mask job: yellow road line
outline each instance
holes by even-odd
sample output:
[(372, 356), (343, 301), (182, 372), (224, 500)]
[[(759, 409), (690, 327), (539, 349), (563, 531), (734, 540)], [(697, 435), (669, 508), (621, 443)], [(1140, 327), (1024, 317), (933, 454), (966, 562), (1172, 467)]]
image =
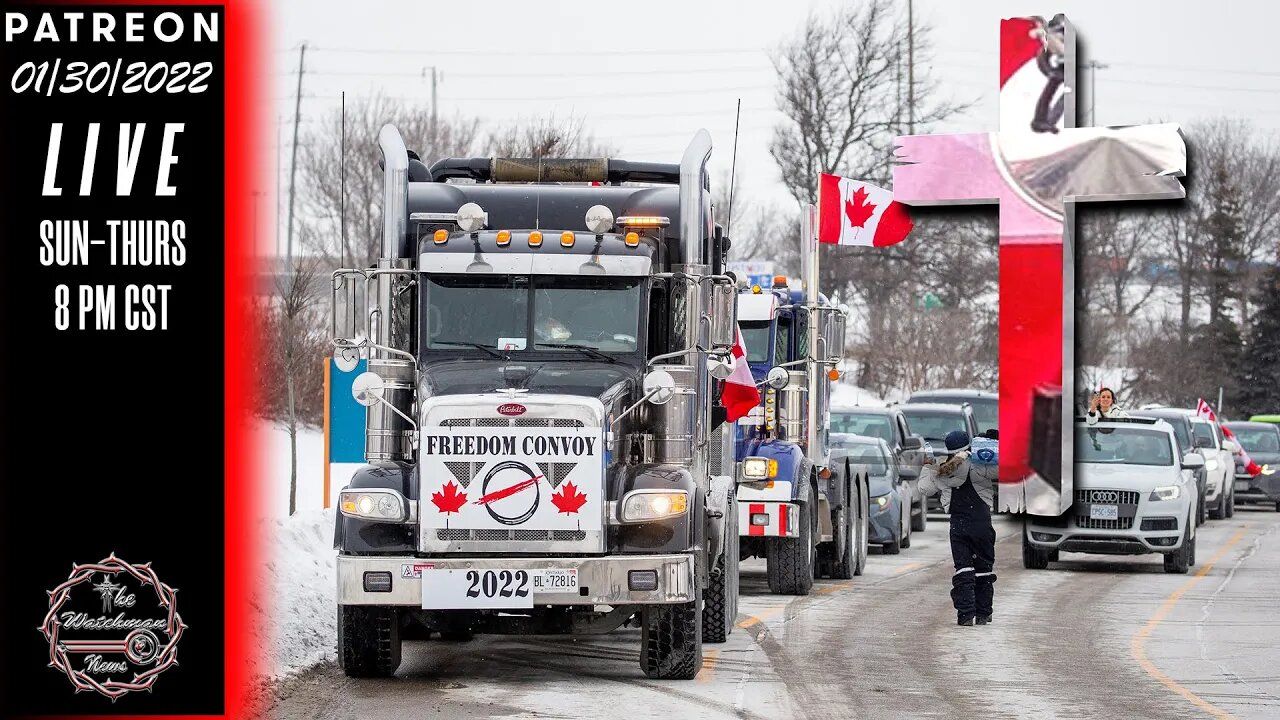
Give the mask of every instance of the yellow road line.
[(1149, 637), (1168, 615), (1183, 595), (1203, 579), (1212, 569), (1246, 533), (1246, 529), (1239, 529), (1222, 548), (1185, 583), (1169, 595), (1147, 622), (1134, 636), (1131, 642), (1131, 654), (1143, 670), (1167, 688), (1213, 716), (1222, 719), (1233, 718), (1231, 714), (1207, 701), (1175, 681), (1159, 669), (1146, 655), (1145, 644)]
[(696, 677), (697, 683), (709, 683), (714, 674), (720, 651), (712, 649), (710, 650), (705, 650), (703, 662), (699, 672)]
[(785, 606), (773, 606), (766, 609), (755, 615), (750, 615), (742, 621), (736, 624), (736, 627), (745, 629), (757, 624), (763, 624), (769, 618), (784, 610)]
[(892, 574), (897, 575), (902, 574), (921, 567), (925, 566), (926, 563), (917, 561), (916, 562), (912, 562), (895, 569)]
[(847, 581), (840, 583), (820, 588), (815, 592), (818, 594), (830, 594), (851, 587), (854, 583), (851, 581)]

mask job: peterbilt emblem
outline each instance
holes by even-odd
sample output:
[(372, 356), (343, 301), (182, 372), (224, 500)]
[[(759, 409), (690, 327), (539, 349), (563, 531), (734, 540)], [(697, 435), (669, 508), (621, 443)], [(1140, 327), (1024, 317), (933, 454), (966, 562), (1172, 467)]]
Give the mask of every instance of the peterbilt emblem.
[(512, 417), (522, 415), (527, 412), (527, 408), (523, 405), (518, 403), (507, 403), (497, 407), (497, 412), (504, 416)]

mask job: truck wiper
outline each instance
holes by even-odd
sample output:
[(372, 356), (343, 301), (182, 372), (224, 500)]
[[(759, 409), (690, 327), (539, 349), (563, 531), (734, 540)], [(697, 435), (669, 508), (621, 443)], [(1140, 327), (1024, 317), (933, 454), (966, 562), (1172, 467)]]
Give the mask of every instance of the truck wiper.
[(484, 351), (496, 359), (510, 360), (509, 357), (492, 348), (480, 343), (463, 341), (443, 340), (431, 340), (430, 345), (444, 345), (465, 346), (470, 347)]
[(611, 363), (618, 363), (617, 359), (600, 351), (597, 349), (586, 345), (578, 344), (537, 343), (537, 346), (578, 350), (591, 357), (607, 361)]

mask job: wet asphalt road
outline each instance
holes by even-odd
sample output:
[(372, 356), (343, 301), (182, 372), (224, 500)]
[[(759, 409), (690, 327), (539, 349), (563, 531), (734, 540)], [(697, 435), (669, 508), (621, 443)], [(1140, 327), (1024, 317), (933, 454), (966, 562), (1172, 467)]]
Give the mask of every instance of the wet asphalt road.
[(996, 623), (985, 627), (956, 627), (948, 596), (951, 572), (945, 522), (936, 519), (898, 556), (872, 554), (866, 574), (851, 581), (820, 581), (807, 598), (768, 595), (762, 561), (744, 562), (739, 625), (726, 644), (707, 646), (704, 668), (693, 682), (649, 681), (638, 669), (639, 630), (622, 630), (599, 636), (539, 638), (482, 637), (467, 643), (408, 642), (395, 679), (351, 681), (332, 665), (316, 667), (274, 688), (267, 716), (283, 718), (637, 718), (1095, 718), (1280, 717), (1280, 512), (1242, 507), (1231, 520), (1211, 521), (1200, 529), (1197, 566), (1187, 575), (1164, 575), (1158, 556), (1123, 558), (1069, 555), (1043, 572), (1022, 569), (1017, 525), (998, 517)]

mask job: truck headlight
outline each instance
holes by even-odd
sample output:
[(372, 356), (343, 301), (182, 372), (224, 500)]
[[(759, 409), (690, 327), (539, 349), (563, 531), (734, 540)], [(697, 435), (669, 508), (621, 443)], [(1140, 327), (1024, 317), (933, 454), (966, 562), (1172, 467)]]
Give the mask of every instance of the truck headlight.
[(888, 505), (889, 501), (888, 495), (882, 495), (880, 496), (872, 497), (871, 501), (877, 510), (882, 510)]
[(621, 508), (621, 521), (626, 522), (645, 522), (678, 516), (688, 512), (688, 494), (683, 491), (638, 490), (627, 494), (623, 500)]
[(385, 522), (404, 522), (408, 517), (408, 504), (403, 495), (392, 489), (368, 489), (364, 490), (350, 490), (341, 492), (339, 506), (342, 514), (349, 517)]
[(1210, 471), (1216, 471), (1219, 466), (1219, 461), (1215, 458), (1210, 458), (1206, 460), (1205, 467)]
[(742, 462), (742, 476), (747, 479), (756, 480), (776, 477), (778, 470), (778, 464), (776, 460), (762, 457), (747, 457)]
[(1154, 488), (1149, 498), (1152, 501), (1159, 501), (1174, 500), (1181, 496), (1181, 486), (1173, 485), (1171, 486), (1163, 486)]

